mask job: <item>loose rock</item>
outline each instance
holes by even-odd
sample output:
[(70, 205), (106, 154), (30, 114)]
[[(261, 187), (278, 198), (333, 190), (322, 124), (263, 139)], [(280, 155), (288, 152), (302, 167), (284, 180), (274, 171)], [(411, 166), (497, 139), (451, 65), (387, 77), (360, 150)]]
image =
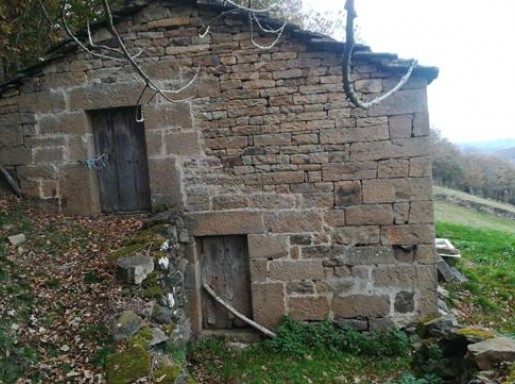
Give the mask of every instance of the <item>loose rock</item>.
[(480, 369), (485, 370), (493, 368), (502, 362), (511, 362), (515, 361), (515, 341), (507, 337), (497, 337), (485, 340), (478, 343), (468, 345), (468, 357), (475, 362)]
[(135, 256), (125, 257), (119, 260), (117, 264), (118, 266), (118, 274), (122, 280), (128, 283), (137, 284), (141, 284), (144, 279), (152, 272), (154, 271), (154, 261), (152, 257), (143, 255), (133, 255)]

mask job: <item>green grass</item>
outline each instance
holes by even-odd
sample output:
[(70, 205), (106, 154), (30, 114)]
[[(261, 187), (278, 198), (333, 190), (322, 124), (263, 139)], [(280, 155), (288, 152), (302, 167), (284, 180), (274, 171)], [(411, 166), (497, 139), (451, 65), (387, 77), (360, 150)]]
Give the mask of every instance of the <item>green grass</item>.
[(382, 382), (399, 378), (403, 373), (407, 373), (411, 362), (410, 353), (410, 341), (404, 332), (393, 329), (382, 331), (363, 333), (349, 329), (339, 329), (330, 319), (323, 322), (307, 323), (298, 322), (287, 316), (276, 330), (277, 338), (256, 343), (245, 349), (236, 351), (227, 348), (223, 340), (205, 340), (193, 348), (189, 357), (194, 366), (195, 375), (205, 382), (216, 383), (331, 383), (341, 376), (345, 376), (345, 381), (338, 379), (341, 383), (354, 382), (357, 377), (361, 383), (371, 383), (380, 378)]
[(449, 238), (452, 242), (462, 252), (462, 259), (457, 267), (469, 278), (468, 282), (460, 285), (456, 283), (447, 285), (457, 299), (455, 303), (466, 312), (465, 323), (480, 325), (491, 327), (501, 332), (515, 335), (515, 230), (511, 233), (490, 229), (485, 229), (439, 221), (436, 226), (437, 237)]
[(235, 351), (227, 348), (221, 340), (208, 340), (201, 343), (190, 356), (190, 360), (195, 366), (194, 372), (197, 377), (203, 377), (203, 382), (216, 383), (276, 384), (293, 383), (333, 383), (337, 377), (343, 383), (354, 383), (358, 377), (360, 383), (372, 383), (379, 378), (381, 383), (396, 379), (410, 369), (410, 358), (406, 356), (396, 357), (365, 357), (352, 354), (319, 350), (301, 356), (297, 355), (288, 355), (258, 343), (241, 351)]
[(494, 200), (486, 199), (459, 191), (439, 186), (433, 186), (433, 194), (436, 196), (440, 195), (445, 196), (455, 197), (462, 200), (483, 205), (489, 207), (498, 209), (513, 213), (515, 213), (515, 207), (514, 205), (502, 203)]
[(476, 209), (462, 207), (447, 201), (435, 201), (435, 216), (437, 222), (457, 224), (470, 227), (515, 233), (515, 221), (504, 217), (499, 217), (475, 210)]

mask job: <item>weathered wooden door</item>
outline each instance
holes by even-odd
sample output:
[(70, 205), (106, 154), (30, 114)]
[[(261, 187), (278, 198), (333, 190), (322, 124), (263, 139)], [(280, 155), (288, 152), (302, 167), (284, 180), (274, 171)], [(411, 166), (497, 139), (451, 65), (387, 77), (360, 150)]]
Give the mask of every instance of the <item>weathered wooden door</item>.
[(143, 124), (136, 121), (136, 108), (118, 108), (94, 111), (91, 114), (96, 150), (99, 155), (104, 154), (105, 164), (98, 168), (98, 176), (102, 210), (106, 213), (124, 213), (145, 211), (151, 209), (149, 177), (144, 130)]
[[(214, 236), (212, 237), (202, 237), (201, 242), (201, 269), (202, 277), (221, 298), (245, 316), (252, 318), (252, 312), (247, 244), (245, 236)], [(247, 325), (229, 312), (204, 291), (202, 296), (203, 314), (203, 329), (221, 329), (242, 328)]]

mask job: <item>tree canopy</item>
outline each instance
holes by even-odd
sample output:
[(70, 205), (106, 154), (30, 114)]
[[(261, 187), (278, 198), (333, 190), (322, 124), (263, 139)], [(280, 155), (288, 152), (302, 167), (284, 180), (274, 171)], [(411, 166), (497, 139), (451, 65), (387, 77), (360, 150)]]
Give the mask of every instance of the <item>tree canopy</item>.
[(462, 151), (457, 146), (441, 135), (440, 131), (432, 130), (431, 135), (432, 169), (435, 184), (461, 190), (476, 195), (508, 203), (515, 204), (515, 165), (507, 160), (491, 155), (479, 152)]
[[(87, 22), (91, 23), (104, 17), (101, 0), (3, 0), (0, 4), (0, 58), (2, 70), (0, 72), (0, 83), (15, 77), (20, 70), (37, 62), (50, 47), (66, 35), (62, 25), (63, 14), (73, 31), (84, 28)], [(343, 31), (344, 18), (343, 10), (335, 16), (322, 12), (305, 12), (302, 8), (302, 0), (286, 0), (278, 2), (274, 0), (263, 0), (253, 5), (253, 8), (263, 8), (278, 3), (269, 10), (273, 16), (291, 23), (296, 24), (305, 29), (327, 34), (333, 34), (337, 31)], [(109, 0), (111, 9), (115, 10), (130, 2), (127, 0)], [(248, 5), (248, 0), (238, 0), (234, 2), (243, 5)]]
[[(47, 49), (64, 37), (65, 33), (61, 27), (63, 13), (65, 15), (71, 28), (76, 30), (85, 26), (88, 21), (93, 22), (102, 17), (102, 6), (100, 0), (69, 0), (65, 2), (61, 0), (3, 0), (0, 4), (0, 58), (2, 65), (2, 70), (0, 74), (0, 83), (15, 76), (19, 70), (37, 62)], [(109, 0), (115, 9), (123, 4), (125, 0)]]

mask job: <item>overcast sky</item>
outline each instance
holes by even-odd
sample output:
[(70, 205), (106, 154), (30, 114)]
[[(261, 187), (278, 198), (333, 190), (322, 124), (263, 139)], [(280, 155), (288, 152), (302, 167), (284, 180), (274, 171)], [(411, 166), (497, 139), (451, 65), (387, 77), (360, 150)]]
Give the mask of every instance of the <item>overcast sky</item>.
[[(428, 88), (431, 126), (440, 129), (444, 136), (455, 142), (487, 141), (510, 138), (515, 140), (515, 37), (515, 0), (354, 0), (358, 16), (357, 21), (362, 39), (376, 52), (393, 52), (404, 58), (417, 58), (422, 65), (438, 66), (440, 70), (439, 76)], [(316, 5), (316, 9), (342, 9), (346, 0), (303, 0)]]

